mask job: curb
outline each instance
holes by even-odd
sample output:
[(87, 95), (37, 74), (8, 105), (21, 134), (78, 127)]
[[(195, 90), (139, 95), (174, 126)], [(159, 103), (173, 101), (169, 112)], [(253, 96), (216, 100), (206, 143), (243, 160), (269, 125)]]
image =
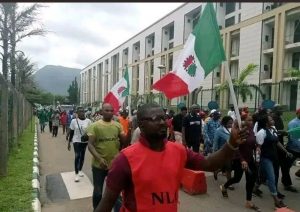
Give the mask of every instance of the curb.
[(32, 207), (34, 212), (41, 212), (41, 204), (39, 199), (40, 195), (40, 191), (39, 170), (39, 166), (38, 151), (38, 147), (37, 128), (37, 123), (36, 121), (35, 128), (34, 141), (33, 160), (33, 173), (32, 186), (33, 190), (32, 195), (33, 199), (32, 203)]

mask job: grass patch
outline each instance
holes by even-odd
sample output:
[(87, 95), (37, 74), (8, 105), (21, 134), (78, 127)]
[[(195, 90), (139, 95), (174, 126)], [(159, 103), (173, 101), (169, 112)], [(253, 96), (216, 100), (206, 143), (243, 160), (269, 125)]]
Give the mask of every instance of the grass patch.
[[(8, 175), (5, 177), (0, 177), (0, 211), (7, 212), (28, 212), (33, 211), (31, 206), (32, 202), (32, 183), (33, 149), (33, 144), (34, 132), (31, 132), (31, 127), (30, 123), (18, 140), (18, 145), (11, 151), (9, 155), (8, 170)], [(34, 118), (33, 121), (33, 127), (34, 125)]]

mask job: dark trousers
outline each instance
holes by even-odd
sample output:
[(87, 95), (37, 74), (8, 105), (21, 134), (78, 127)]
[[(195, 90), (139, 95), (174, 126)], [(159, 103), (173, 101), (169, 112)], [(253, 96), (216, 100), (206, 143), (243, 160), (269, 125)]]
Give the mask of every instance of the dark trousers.
[(58, 131), (58, 126), (52, 126), (52, 135), (56, 137), (57, 137)]
[(87, 143), (74, 142), (73, 144), (75, 155), (75, 174), (78, 174), (79, 171), (81, 171), (84, 163), (85, 154), (87, 145)]
[(187, 143), (188, 148), (192, 148), (193, 151), (197, 153), (199, 153), (200, 147), (200, 142), (194, 142), (192, 143)]
[[(252, 197), (252, 192), (255, 184), (257, 173), (256, 174), (257, 170), (254, 161), (252, 161), (248, 163), (248, 169), (249, 170), (245, 171), (246, 179), (246, 199), (247, 201), (251, 201)], [(241, 162), (240, 160), (233, 160), (232, 165), (232, 169), (234, 170), (234, 174), (233, 178), (229, 179), (224, 185), (224, 186), (226, 189), (231, 185), (237, 183), (239, 183), (243, 175), (244, 170), (242, 169)]]
[(41, 132), (44, 132), (45, 127), (45, 123), (40, 123)]
[(296, 152), (290, 149), (286, 149), (291, 153), (292, 153), (294, 157), (292, 158), (286, 157), (286, 154), (283, 152), (282, 151), (278, 151), (278, 153), (282, 175), (281, 181), (284, 186), (290, 186), (292, 185), (292, 181), (290, 175), (290, 169), (292, 166), (294, 162), (297, 158), (300, 158), (300, 153), (298, 152)]
[[(100, 169), (93, 166), (92, 165), (93, 181), (94, 188), (93, 193), (93, 198), (92, 196), (93, 201), (93, 205), (94, 211), (102, 199), (102, 197), (103, 188), (105, 177), (107, 176), (108, 172), (108, 170)], [(121, 207), (121, 204), (120, 197), (119, 197), (114, 206), (114, 212), (119, 212)]]
[(66, 125), (62, 125), (63, 133), (64, 135), (66, 131)]
[(49, 128), (51, 134), (52, 132), (52, 121), (49, 121)]

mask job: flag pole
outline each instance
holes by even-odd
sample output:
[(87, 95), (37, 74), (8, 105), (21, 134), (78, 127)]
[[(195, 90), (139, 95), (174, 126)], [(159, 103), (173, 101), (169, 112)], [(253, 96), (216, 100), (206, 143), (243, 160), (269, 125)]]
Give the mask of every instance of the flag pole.
[(232, 81), (231, 76), (229, 70), (228, 60), (227, 62), (226, 60), (223, 64), (225, 69), (225, 73), (229, 86), (231, 98), (232, 99), (235, 112), (236, 117), (238, 122), (239, 128), (241, 128), (241, 117), (239, 112), (239, 108), (238, 108), (236, 96), (234, 90)]

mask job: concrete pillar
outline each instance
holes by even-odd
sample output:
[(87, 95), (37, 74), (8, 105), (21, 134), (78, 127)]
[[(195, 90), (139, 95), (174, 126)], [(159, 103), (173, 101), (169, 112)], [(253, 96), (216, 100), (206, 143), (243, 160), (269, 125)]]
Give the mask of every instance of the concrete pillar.
[[(275, 29), (274, 36), (274, 47), (273, 62), (273, 66), (272, 83), (278, 83), (282, 80), (283, 74), (283, 69), (285, 50), (285, 12), (283, 11), (275, 15), (275, 20), (274, 31)], [(279, 84), (278, 85), (274, 85), (272, 86), (271, 97), (276, 103), (281, 103), (281, 97), (280, 99), (279, 97), (280, 102), (276, 102), (278, 101), (278, 96), (280, 97)]]

